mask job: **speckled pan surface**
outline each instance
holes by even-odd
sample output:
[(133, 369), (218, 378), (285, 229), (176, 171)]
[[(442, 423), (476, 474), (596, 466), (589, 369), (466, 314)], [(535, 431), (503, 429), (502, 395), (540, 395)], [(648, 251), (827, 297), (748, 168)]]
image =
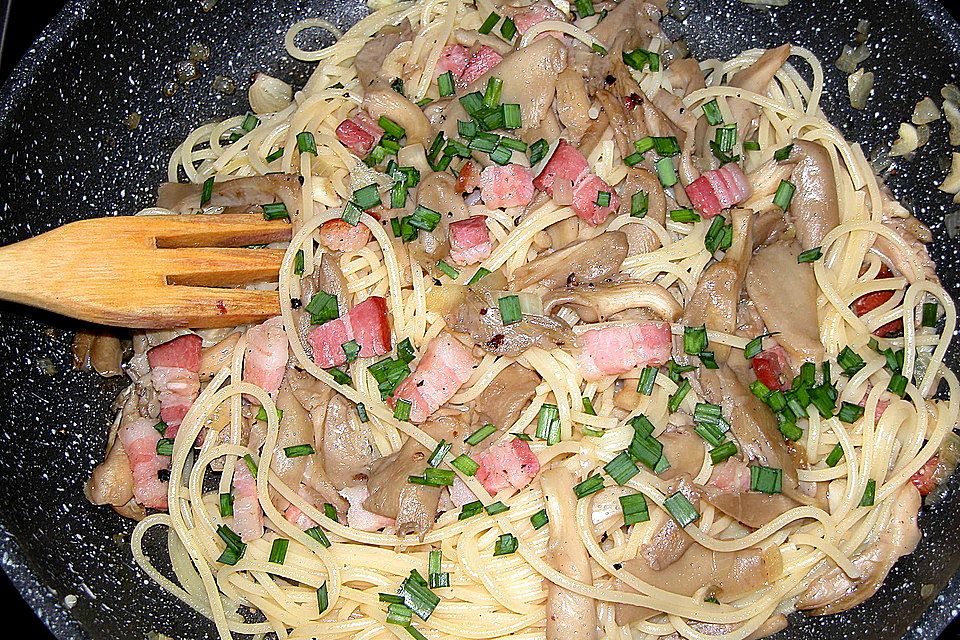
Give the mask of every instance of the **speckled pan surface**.
[[(366, 12), (358, 1), (221, 0), (207, 13), (199, 0), (156, 0), (138, 3), (115, 1), (72, 2), (48, 28), (0, 92), (0, 243), (12, 242), (83, 217), (131, 213), (151, 203), (158, 183), (164, 180), (169, 153), (195, 124), (243, 112), (249, 76), (258, 69), (301, 83), (309, 67), (285, 57), (282, 34), (294, 20), (320, 15), (345, 28)], [(0, 381), (0, 564), (59, 639), (136, 640), (155, 630), (182, 640), (213, 637), (212, 626), (147, 580), (134, 563), (125, 543), (132, 526), (109, 511), (88, 505), (81, 487), (102, 453), (112, 398), (120, 387), (69, 367), (70, 322), (10, 306), (0, 306), (0, 363), (6, 373)], [(669, 20), (671, 35), (684, 35), (696, 57), (731, 56), (739, 50), (789, 41), (808, 47), (825, 60), (833, 60), (861, 17), (871, 21), (871, 56), (864, 66), (876, 73), (876, 91), (864, 113), (849, 110), (841, 74), (828, 63), (824, 108), (845, 133), (868, 148), (891, 139), (920, 96), (935, 95), (960, 72), (960, 29), (936, 2), (902, 0), (833, 2), (794, 0), (788, 7), (760, 12), (735, 0), (686, 2), (694, 10), (682, 25)], [(960, 609), (960, 581), (952, 578), (960, 565), (960, 509), (953, 505), (959, 478), (954, 476), (946, 500), (922, 513), (923, 540), (917, 551), (897, 566), (878, 596), (843, 616), (817, 619), (796, 616), (781, 638), (935, 638)], [(951, 203), (934, 188), (943, 175), (937, 161), (947, 153), (943, 122), (934, 125), (933, 141), (913, 163), (902, 163), (890, 181), (898, 196), (911, 202), (938, 239), (932, 250), (948, 287), (957, 295), (959, 258), (956, 241), (948, 237), (941, 222)], [(173, 77), (173, 65), (186, 57), (190, 43), (207, 43), (213, 51), (201, 77), (171, 98), (163, 97), (160, 88)], [(229, 98), (210, 90), (215, 73), (234, 77), (240, 90)], [(124, 122), (131, 112), (141, 115), (140, 126), (131, 131)], [(932, 594), (921, 597), (922, 585), (933, 585)], [(68, 596), (76, 596), (72, 609), (63, 605)], [(948, 359), (956, 367), (958, 349)]]

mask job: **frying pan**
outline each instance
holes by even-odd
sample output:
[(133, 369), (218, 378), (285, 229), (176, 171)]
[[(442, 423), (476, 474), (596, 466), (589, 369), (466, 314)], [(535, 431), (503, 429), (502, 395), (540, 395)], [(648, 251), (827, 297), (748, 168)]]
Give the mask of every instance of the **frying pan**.
[[(206, 13), (200, 0), (157, 0), (141, 3), (104, 0), (73, 0), (48, 27), (0, 92), (0, 243), (14, 242), (83, 217), (132, 213), (153, 202), (157, 184), (165, 179), (168, 154), (196, 124), (244, 112), (250, 74), (261, 70), (300, 85), (311, 67), (286, 57), (282, 35), (297, 18), (322, 15), (344, 29), (367, 13), (362, 1), (221, 0)], [(213, 626), (150, 582), (133, 562), (127, 543), (132, 526), (108, 509), (87, 504), (82, 486), (103, 453), (111, 403), (123, 382), (71, 370), (69, 350), (74, 325), (65, 319), (4, 305), (0, 309), (0, 392), (0, 565), (52, 632), (60, 639), (132, 640), (158, 631), (180, 639), (213, 637)], [(789, 41), (811, 48), (825, 63), (828, 82), (822, 106), (834, 123), (868, 150), (891, 139), (922, 96), (936, 96), (945, 82), (955, 82), (960, 65), (960, 28), (938, 3), (927, 0), (792, 1), (787, 7), (759, 11), (735, 0), (680, 1), (693, 11), (686, 22), (664, 21), (672, 37), (685, 36), (694, 57), (729, 57), (744, 49)], [(841, 615), (817, 619), (795, 614), (780, 638), (935, 638), (960, 610), (960, 510), (954, 506), (959, 473), (951, 479), (944, 499), (921, 513), (923, 538), (917, 550), (895, 566), (882, 590), (867, 603)], [(960, 257), (942, 222), (951, 202), (934, 188), (943, 176), (938, 161), (947, 155), (943, 120), (934, 124), (932, 140), (913, 162), (901, 162), (889, 181), (900, 199), (912, 205), (937, 239), (931, 250), (948, 290), (960, 294)], [(863, 66), (876, 73), (876, 88), (865, 112), (852, 111), (846, 99), (845, 78), (831, 64), (861, 18), (871, 21), (871, 56)], [(186, 58), (190, 43), (207, 43), (213, 52), (202, 76), (167, 98), (160, 88), (174, 77), (174, 64)], [(233, 77), (240, 89), (232, 96), (210, 90), (214, 75)], [(134, 130), (125, 121), (132, 112), (142, 117)], [(952, 349), (946, 361), (956, 368), (959, 349)]]

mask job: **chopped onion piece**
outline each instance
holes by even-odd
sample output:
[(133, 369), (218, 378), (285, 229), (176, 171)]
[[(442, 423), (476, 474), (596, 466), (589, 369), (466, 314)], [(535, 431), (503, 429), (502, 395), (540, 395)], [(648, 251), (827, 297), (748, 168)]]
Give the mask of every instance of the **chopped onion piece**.
[(742, 3), (762, 7), (780, 7), (787, 6), (790, 0), (740, 0)]
[(898, 137), (893, 144), (890, 151), (890, 156), (898, 156), (902, 157), (914, 152), (918, 147), (919, 139), (917, 129), (909, 123), (901, 123), (898, 130)]
[(868, 58), (870, 54), (869, 49), (866, 44), (862, 44), (855, 47), (851, 45), (844, 45), (841, 53), (835, 63), (838, 68), (848, 74), (853, 74), (861, 63)]
[(944, 227), (949, 237), (953, 239), (957, 238), (960, 233), (960, 211), (953, 211), (944, 215)]
[(950, 100), (946, 100), (943, 105), (943, 110), (946, 120), (950, 125), (949, 142), (952, 146), (956, 146), (960, 145), (960, 109), (957, 102)]
[(938, 120), (941, 116), (940, 111), (933, 99), (928, 96), (922, 99), (916, 106), (911, 119), (912, 123), (918, 125), (925, 125)]
[(872, 91), (874, 82), (874, 74), (871, 72), (866, 72), (862, 69), (860, 69), (848, 77), (848, 90), (852, 107), (859, 110), (863, 110)]
[(291, 104), (293, 93), (292, 87), (284, 81), (262, 73), (257, 73), (248, 91), (248, 98), (252, 111), (257, 114), (275, 113), (282, 110)]
[(939, 187), (940, 190), (951, 194), (957, 194), (960, 190), (960, 153), (953, 152), (950, 172), (946, 177), (944, 181)]
[(929, 141), (930, 137), (930, 127), (924, 124), (916, 127), (917, 132), (918, 136), (918, 148), (924, 146)]
[(960, 104), (960, 88), (953, 84), (946, 84), (941, 90), (941, 95), (944, 100), (950, 101), (956, 104)]

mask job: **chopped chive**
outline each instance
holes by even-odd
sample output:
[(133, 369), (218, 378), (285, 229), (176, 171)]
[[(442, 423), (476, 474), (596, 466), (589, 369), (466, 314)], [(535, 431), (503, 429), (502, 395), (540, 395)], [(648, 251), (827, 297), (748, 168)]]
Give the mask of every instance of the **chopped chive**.
[(493, 516), (507, 511), (511, 508), (500, 501), (498, 501), (489, 505), (484, 508), (487, 514)]
[(535, 435), (540, 439), (546, 440), (548, 445), (556, 444), (560, 438), (560, 428), (558, 407), (556, 405), (547, 403), (542, 406), (538, 415), (538, 423)]
[(678, 178), (672, 158), (666, 157), (658, 160), (655, 165), (656, 171), (659, 179), (663, 187), (671, 187), (678, 183)]
[(837, 443), (830, 453), (826, 459), (826, 464), (830, 467), (835, 467), (844, 456), (844, 452), (842, 447), (840, 443)]
[(590, 427), (586, 426), (582, 426), (581, 431), (584, 436), (593, 437), (601, 437), (604, 435), (604, 431)]
[(405, 129), (401, 126), (385, 116), (381, 116), (378, 121), (378, 125), (385, 131), (385, 133), (399, 139), (405, 136)]
[(867, 482), (866, 487), (860, 502), (858, 506), (865, 507), (870, 507), (874, 506), (876, 489), (876, 480), (870, 478)]
[(803, 252), (798, 256), (797, 261), (799, 263), (810, 263), (819, 260), (822, 256), (822, 247), (816, 247)]
[(596, 206), (601, 207), (606, 207), (610, 205), (610, 192), (604, 191), (599, 191), (595, 202)]
[(709, 344), (705, 324), (698, 327), (685, 327), (683, 339), (684, 353), (691, 355), (696, 355), (704, 351)]
[(794, 423), (792, 422), (785, 422), (780, 424), (778, 428), (782, 435), (787, 439), (793, 442), (799, 441), (803, 435), (803, 430)]
[(399, 625), (405, 627), (410, 625), (413, 613), (411, 609), (402, 604), (392, 603), (388, 603), (387, 614), (385, 621), (389, 624)]
[(751, 359), (762, 353), (762, 340), (765, 338), (770, 337), (775, 334), (766, 333), (752, 339), (752, 340), (748, 342), (744, 350), (744, 359)]
[(410, 363), (416, 358), (416, 354), (409, 337), (401, 341), (397, 346), (398, 359), (405, 363)]
[(453, 75), (451, 71), (447, 71), (438, 77), (438, 89), (441, 97), (445, 97), (453, 95), (455, 92), (455, 85)]
[(303, 309), (311, 315), (311, 324), (318, 325), (323, 324), (331, 320), (339, 318), (339, 310), (337, 297), (323, 291), (319, 291), (311, 297), (310, 301)]
[(317, 526), (304, 530), (304, 533), (328, 549), (331, 545), (331, 544), (324, 531), (318, 526)]
[(490, 160), (501, 166), (509, 164), (512, 158), (512, 150), (498, 144), (495, 150), (491, 153), (489, 155)]
[(474, 476), (479, 468), (479, 464), (467, 455), (465, 454), (460, 454), (449, 463), (458, 470), (468, 476)]
[(339, 523), (339, 519), (336, 508), (330, 503), (326, 503), (323, 505), (324, 515), (328, 518), (334, 521)]
[(760, 151), (761, 149), (759, 142), (751, 140), (743, 142), (742, 146), (744, 151)]
[(211, 201), (215, 178), (212, 176), (204, 181), (201, 192), (200, 203), (201, 208), (207, 205)]
[(675, 136), (665, 136), (663, 137), (653, 137), (653, 147), (658, 155), (665, 157), (670, 156), (675, 156), (680, 154), (681, 150), (678, 140)]
[(441, 218), (441, 214), (422, 205), (418, 205), (410, 217), (409, 224), (414, 227), (426, 231), (433, 231), (439, 223)]
[(470, 503), (464, 504), (461, 509), (461, 512), (458, 517), (458, 520), (463, 520), (477, 515), (484, 510), (483, 504), (479, 500)]
[(643, 162), (645, 158), (643, 154), (639, 152), (634, 152), (624, 157), (623, 160), (624, 164), (629, 167), (632, 167)]
[(313, 446), (309, 444), (302, 444), (284, 448), (284, 453), (287, 458), (293, 458), (306, 456), (315, 454), (316, 452)]
[(700, 216), (693, 209), (685, 208), (671, 211), (670, 214), (670, 219), (675, 222), (684, 223), (694, 223), (700, 221)]
[(683, 400), (691, 389), (691, 385), (688, 379), (684, 379), (682, 383), (674, 394), (669, 397), (668, 406), (671, 413), (675, 413), (678, 409)]
[(518, 539), (514, 535), (507, 533), (499, 536), (495, 544), (493, 556), (499, 556), (513, 554), (518, 549), (519, 543)]
[(634, 142), (634, 146), (637, 153), (644, 154), (655, 147), (655, 139), (651, 136), (647, 136)]
[(650, 520), (648, 508), (644, 495), (639, 493), (628, 495), (619, 497), (622, 512), (624, 516), (624, 524), (627, 526)]
[(398, 181), (391, 187), (390, 196), (390, 207), (394, 209), (400, 209), (405, 208), (408, 194), (408, 187), (404, 181)]
[(283, 565), (289, 544), (289, 539), (278, 538), (273, 541), (269, 557), (269, 562), (277, 564)]
[(335, 379), (333, 380), (339, 384), (348, 386), (352, 384), (352, 379), (347, 373), (337, 367), (333, 367), (325, 370)]
[(518, 439), (522, 440), (526, 442), (530, 442), (534, 439), (529, 435), (522, 432), (511, 432), (511, 435), (515, 436)]
[(602, 56), (608, 55), (608, 50), (599, 43), (595, 42), (591, 44), (591, 49), (598, 54)]
[(162, 435), (164, 434), (168, 426), (163, 420), (161, 420), (155, 424), (153, 428), (157, 431)]
[(704, 239), (704, 244), (709, 253), (712, 254), (716, 252), (720, 246), (724, 235), (724, 228), (726, 224), (726, 219), (719, 215), (714, 217)]
[(643, 395), (651, 395), (658, 373), (658, 368), (651, 366), (646, 366), (643, 370), (639, 379), (637, 388), (637, 392)]
[(477, 445), (496, 431), (496, 426), (488, 423), (483, 426), (472, 434), (465, 440), (466, 444), (473, 446)]
[(574, 0), (574, 3), (577, 13), (581, 18), (595, 15), (595, 9), (592, 0)]
[(174, 444), (174, 438), (162, 438), (157, 441), (156, 448), (156, 454), (159, 456), (172, 456)]
[(329, 600), (327, 583), (325, 580), (324, 582), (317, 591), (318, 614), (321, 614), (326, 611), (329, 605)]
[(487, 17), (482, 24), (478, 29), (479, 33), (486, 35), (490, 33), (495, 25), (500, 21), (500, 16), (495, 12), (491, 12)]
[(935, 303), (924, 303), (922, 309), (922, 326), (927, 327), (936, 327), (938, 316), (938, 304), (934, 302)]
[(303, 275), (304, 269), (304, 254), (302, 249), (297, 251), (295, 255), (294, 262), (294, 271), (295, 275)]
[(728, 153), (733, 149), (736, 143), (737, 135), (737, 123), (730, 124), (721, 126), (716, 129), (715, 136), (715, 141), (716, 145), (722, 153)]
[(774, 468), (756, 465), (750, 467), (751, 473), (751, 479), (750, 490), (768, 494), (781, 494), (783, 470), (779, 468)]
[(687, 526), (698, 519), (700, 515), (690, 501), (680, 492), (678, 491), (673, 494), (664, 500), (663, 505), (682, 528)]
[(838, 355), (837, 361), (846, 376), (852, 376), (862, 369), (866, 364), (862, 357), (851, 349), (849, 346), (845, 346)]
[(490, 274), (491, 272), (485, 268), (480, 267), (473, 275), (467, 283), (468, 286), (472, 285), (476, 283), (485, 276)]
[(715, 465), (719, 464), (738, 453), (737, 445), (731, 441), (727, 441), (713, 448), (709, 452), (712, 464)]
[(317, 156), (317, 149), (314, 136), (311, 132), (304, 131), (298, 134), (296, 138), (298, 149), (301, 154), (310, 153)]
[(623, 485), (639, 473), (639, 469), (628, 453), (625, 451), (619, 454), (603, 467), (604, 469), (611, 478), (619, 485)]
[(498, 306), (500, 311), (502, 324), (506, 326), (522, 321), (522, 314), (518, 295), (511, 295), (498, 298)]
[(261, 205), (264, 220), (268, 220), (289, 219), (289, 214), (284, 203), (280, 202), (276, 203), (270, 203)]
[(356, 409), (359, 418), (362, 423), (365, 423), (369, 421), (369, 417), (368, 417), (364, 403), (356, 403)]
[(487, 82), (483, 98), (483, 104), (487, 107), (496, 107), (500, 102), (500, 97), (502, 90), (503, 80), (495, 76), (491, 76)]
[(432, 467), (427, 467), (422, 476), (408, 476), (408, 482), (414, 484), (436, 487), (451, 486), (455, 478), (455, 473), (451, 470)]
[(789, 181), (785, 180), (781, 180), (774, 197), (773, 201), (774, 205), (780, 208), (781, 210), (786, 211), (788, 208), (796, 189), (795, 185)]
[(582, 498), (597, 492), (604, 488), (604, 481), (601, 475), (593, 475), (573, 487), (573, 490), (578, 499)]
[(582, 397), (582, 402), (584, 413), (587, 413), (589, 415), (596, 416), (597, 414), (592, 404), (592, 401), (587, 397)]
[(512, 18), (506, 17), (500, 27), (500, 33), (507, 42), (511, 42), (517, 33), (517, 28)]
[[(514, 151), (526, 152), (528, 148), (527, 144), (520, 140), (519, 140), (505, 136), (501, 136), (498, 143), (500, 147)], [(506, 108), (507, 104), (503, 106)]]
[(219, 496), (219, 510), (221, 517), (231, 517), (234, 513), (234, 499), (232, 493), (221, 493)]
[(723, 119), (718, 103), (717, 99), (713, 99), (703, 105), (704, 114), (709, 125), (716, 126), (722, 123)]
[(842, 402), (838, 417), (842, 422), (850, 424), (854, 423), (862, 417), (864, 413), (864, 407), (847, 402)]
[(906, 377), (898, 373), (892, 376), (886, 389), (902, 398), (904, 397), (908, 381)]
[(546, 155), (549, 150), (549, 144), (542, 138), (530, 145), (530, 152), (529, 159), (531, 166), (534, 166), (540, 162)]
[(777, 150), (774, 154), (774, 159), (779, 162), (788, 159), (793, 149), (793, 144), (790, 144)]
[(272, 162), (282, 157), (284, 153), (285, 149), (281, 147), (265, 157), (265, 161), (268, 163)]
[(347, 359), (347, 362), (353, 362), (357, 358), (360, 351), (360, 345), (354, 339), (342, 344), (341, 347)]
[(649, 196), (647, 192), (642, 191), (638, 191), (631, 196), (630, 213), (631, 217), (643, 218), (647, 214), (649, 207)]
[(445, 138), (443, 133), (441, 130), (435, 137), (427, 154), (428, 161), (432, 163), (440, 152), (443, 146)]
[(424, 620), (428, 619), (440, 601), (439, 597), (428, 588), (428, 583), (416, 570), (412, 570), (409, 577), (402, 582), (399, 593), (404, 599), (404, 605), (414, 612), (417, 616)]
[(545, 509), (541, 509), (530, 517), (530, 521), (534, 529), (538, 530), (544, 526), (549, 522), (549, 518), (547, 513)]
[(452, 448), (452, 443), (448, 443), (443, 439), (441, 439), (429, 458), (428, 457), (427, 464), (432, 467), (437, 467), (443, 460), (446, 455)]

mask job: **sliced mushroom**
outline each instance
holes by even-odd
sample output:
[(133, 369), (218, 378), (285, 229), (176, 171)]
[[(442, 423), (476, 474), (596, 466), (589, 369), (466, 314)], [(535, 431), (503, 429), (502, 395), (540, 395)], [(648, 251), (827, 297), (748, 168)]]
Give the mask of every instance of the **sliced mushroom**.
[(466, 219), (469, 215), (463, 199), (456, 188), (456, 179), (447, 172), (434, 172), (424, 177), (417, 189), (417, 203), (441, 214), (440, 222), (433, 231), (420, 230), (416, 241), (410, 244), (410, 254), (427, 269), (432, 271), (438, 260), (445, 258), (449, 252), (448, 228), (450, 223)]
[(746, 277), (746, 290), (769, 331), (778, 333), (777, 341), (787, 352), (796, 367), (803, 361), (821, 361), (823, 357), (823, 346), (820, 339), (818, 315), (816, 302), (819, 290), (811, 265), (796, 262), (800, 252), (799, 245), (781, 240), (757, 251), (750, 263)]
[(907, 482), (899, 490), (894, 499), (890, 517), (876, 541), (871, 542), (851, 559), (852, 564), (860, 571), (860, 577), (852, 578), (836, 566), (815, 578), (797, 602), (797, 609), (810, 610), (813, 615), (829, 615), (845, 611), (863, 602), (875, 594), (898, 559), (913, 552), (922, 536), (917, 524), (917, 518), (921, 503), (920, 493), (912, 483)]
[[(693, 545), (694, 541), (670, 515), (664, 511), (658, 509), (650, 516), (653, 522), (654, 532), (650, 539), (640, 547), (640, 557), (646, 561), (650, 568), (656, 571), (663, 571), (682, 557), (687, 550)], [(668, 486), (667, 494), (671, 495), (678, 491), (687, 498), (697, 511), (700, 512), (700, 491), (692, 484), (692, 478), (684, 473)]]
[[(513, 425), (519, 417), (523, 409), (534, 396), (542, 378), (537, 374), (514, 361), (497, 375), (473, 402), (473, 424), (493, 424), (500, 429), (506, 429)], [(487, 442), (492, 445), (494, 438), (488, 438)]]
[(379, 80), (389, 82), (392, 78), (382, 78), (381, 73), (384, 61), (401, 43), (413, 41), (413, 33), (411, 25), (408, 19), (404, 19), (399, 25), (389, 25), (380, 30), (375, 36), (367, 41), (354, 58), (354, 64), (362, 88), (366, 89)]
[(804, 251), (821, 246), (826, 235), (839, 224), (839, 203), (835, 173), (829, 155), (824, 147), (816, 143), (807, 141), (796, 141), (791, 152), (791, 160), (796, 162), (792, 177), (796, 190), (789, 206), (789, 212), (796, 229), (797, 238)]
[(565, 284), (599, 282), (618, 272), (627, 254), (628, 245), (626, 235), (619, 231), (607, 231), (591, 239), (582, 241), (546, 255), (541, 256), (518, 268), (513, 274), (512, 287), (518, 291), (534, 285), (552, 289)]
[(886, 188), (880, 192), (883, 199), (883, 213), (882, 224), (899, 236), (906, 245), (906, 249), (901, 248), (900, 244), (878, 235), (874, 243), (873, 251), (882, 257), (912, 284), (924, 279), (939, 283), (935, 270), (935, 265), (925, 245), (932, 241), (933, 237), (929, 228), (896, 202)]
[[(299, 486), (303, 479), (307, 462), (307, 456), (287, 457), (284, 452), (285, 448), (306, 444), (314, 445), (315, 441), (313, 425), (309, 413), (296, 398), (289, 383), (294, 370), (288, 370), (278, 392), (276, 403), (277, 409), (282, 412), (279, 423), (279, 431), (271, 470), (276, 472), (283, 483), (289, 487)], [(275, 492), (271, 491), (271, 498), (279, 510), (286, 509), (288, 502)]]
[[(204, 206), (211, 207), (225, 207), (225, 213), (237, 213), (258, 212), (261, 205), (282, 201), (292, 216), (299, 212), (299, 195), (301, 186), (298, 176), (286, 174), (270, 174), (272, 175), (244, 177), (214, 183), (210, 201)], [(169, 183), (162, 183), (159, 188), (156, 206), (180, 213), (192, 213), (201, 209), (200, 199), (203, 188), (201, 184)]]
[(432, 141), (433, 133), (429, 122), (421, 109), (401, 94), (391, 88), (371, 88), (366, 92), (363, 102), (363, 108), (367, 110), (375, 121), (382, 117), (386, 117), (404, 129), (407, 143), (428, 145)]
[[(736, 73), (729, 81), (729, 86), (741, 88), (765, 96), (768, 87), (777, 72), (791, 55), (791, 47), (788, 43), (776, 48), (765, 51), (758, 60), (748, 67)], [(738, 137), (742, 140), (746, 139), (755, 131), (758, 124), (759, 108), (754, 104), (748, 101), (732, 97), (728, 102), (734, 119), (738, 126)]]
[(234, 350), (243, 332), (237, 331), (229, 335), (216, 344), (202, 349), (201, 356), (199, 375), (201, 382), (209, 381), (225, 366), (231, 361), (234, 354)]
[(590, 100), (583, 77), (575, 70), (569, 67), (560, 72), (557, 79), (556, 109), (559, 120), (567, 129), (567, 136), (573, 144), (577, 144), (592, 124), (589, 116)]
[[(631, 197), (638, 192), (646, 193), (648, 199), (646, 216), (662, 225), (666, 223), (667, 202), (665, 193), (659, 178), (652, 172), (642, 167), (635, 167), (627, 168), (627, 175), (623, 183), (620, 213), (625, 216), (631, 214)], [(632, 251), (627, 255), (635, 255)]]
[(117, 436), (119, 428), (125, 421), (135, 420), (140, 418), (137, 408), (137, 396), (128, 391), (119, 419), (115, 421), (109, 432), (105, 458), (94, 470), (84, 487), (84, 494), (90, 502), (97, 505), (108, 504), (120, 509), (129, 503), (135, 503), (133, 490), (134, 480), (129, 461), (122, 444)]
[[(589, 584), (593, 581), (589, 555), (581, 540), (576, 525), (576, 497), (570, 489), (575, 482), (573, 474), (564, 467), (548, 469), (539, 476), (549, 518), (549, 539), (546, 558), (551, 566), (572, 579)], [(595, 640), (597, 636), (597, 621), (596, 602), (591, 598), (571, 592), (553, 583), (548, 581), (546, 604), (546, 640)]]
[(123, 347), (119, 338), (108, 329), (91, 328), (78, 331), (75, 335), (72, 348), (74, 367), (78, 369), (92, 369), (104, 377), (120, 376), (123, 372), (122, 367)]
[(590, 284), (553, 290), (543, 297), (544, 313), (549, 315), (562, 306), (571, 307), (585, 323), (603, 322), (615, 314), (628, 309), (646, 309), (652, 311), (655, 316), (664, 321), (675, 322), (683, 312), (683, 308), (669, 292), (660, 285), (638, 281), (626, 280), (596, 285)]

